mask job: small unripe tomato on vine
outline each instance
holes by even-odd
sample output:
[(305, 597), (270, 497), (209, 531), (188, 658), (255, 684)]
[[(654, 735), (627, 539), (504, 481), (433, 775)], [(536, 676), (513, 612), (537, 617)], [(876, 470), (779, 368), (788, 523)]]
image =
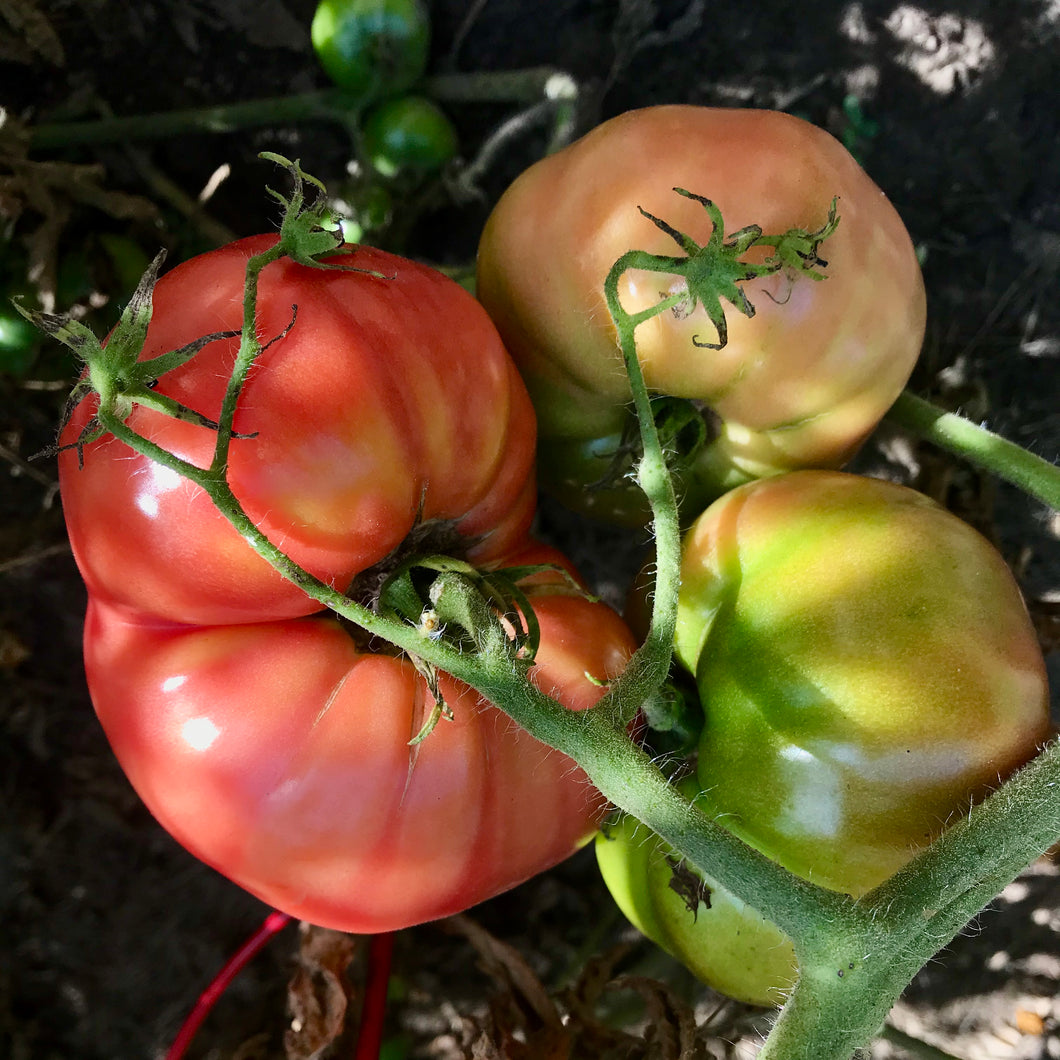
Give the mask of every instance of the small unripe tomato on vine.
[[(630, 815), (622, 815), (597, 836), (595, 848), (599, 869), (616, 904), (635, 927), (716, 990), (735, 999), (762, 1006), (778, 1004), (797, 976), (792, 943), (778, 927), (712, 879), (705, 880), (686, 864), (663, 840)], [(687, 778), (678, 786), (691, 801), (700, 790), (695, 778)]]
[(5, 301), (0, 303), (0, 372), (5, 372), (20, 377), (26, 374), (34, 362), (39, 344), (39, 332)]
[(421, 96), (406, 96), (385, 101), (372, 108), (364, 118), (362, 137), (366, 157), (373, 167), (385, 177), (392, 177), (404, 172), (425, 174), (439, 170), (456, 155), (457, 137), (454, 127), (443, 111), (433, 101)]
[(430, 29), (428, 13), (421, 0), (321, 0), (316, 10), (311, 27), (311, 39), (319, 61), (331, 80), (341, 88), (364, 98), (382, 98), (404, 92), (423, 76), (429, 55)]

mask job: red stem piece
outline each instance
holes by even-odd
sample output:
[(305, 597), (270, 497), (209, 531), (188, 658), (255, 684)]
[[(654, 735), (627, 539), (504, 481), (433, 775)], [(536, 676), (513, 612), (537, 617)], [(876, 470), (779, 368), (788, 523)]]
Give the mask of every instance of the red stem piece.
[(232, 981), (263, 947), (267, 942), (291, 921), (289, 914), (273, 911), (265, 919), (256, 931), (231, 955), (211, 982), (201, 994), (182, 1025), (176, 1037), (165, 1055), (165, 1060), (181, 1060), (202, 1023)]
[(369, 944), (368, 964), (361, 1020), (354, 1060), (378, 1060), (383, 1040), (388, 986), (394, 941), (394, 932), (387, 932), (371, 936)]

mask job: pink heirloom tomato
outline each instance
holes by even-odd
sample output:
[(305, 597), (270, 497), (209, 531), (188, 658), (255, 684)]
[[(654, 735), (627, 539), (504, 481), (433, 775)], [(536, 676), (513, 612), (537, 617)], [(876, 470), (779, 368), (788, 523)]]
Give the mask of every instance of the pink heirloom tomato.
[[(284, 259), (265, 268), (259, 284), (258, 329), (263, 343), (280, 336), (298, 313), (294, 328), (262, 353), (243, 391), (235, 422), (228, 472), (232, 488), (255, 523), (310, 573), (341, 587), (397, 549), (415, 528), (461, 539), (472, 562), (487, 563), (523, 540), (534, 511), (534, 414), (518, 375), (488, 318), (468, 294), (435, 270), (364, 246), (345, 262), (366, 272), (311, 269)], [(73, 450), (61, 454), (60, 471), (65, 514), (73, 547), (90, 592), (99, 600), (183, 622), (210, 624), (298, 617), (320, 607), (258, 557), (195, 486), (109, 437), (85, 447), (83, 470)], [(241, 327), (243, 274), (247, 259), (275, 243), (275, 235), (247, 238), (185, 262), (162, 278), (156, 288), (145, 359), (209, 334)], [(238, 347), (238, 338), (218, 340), (161, 380), (157, 390), (207, 415), (217, 415)], [(213, 454), (214, 432), (137, 406), (128, 422), (137, 431), (189, 461), (207, 466)], [(91, 402), (82, 402), (62, 435), (64, 444), (73, 441), (94, 411)]]
[[(443, 675), (439, 686), (453, 714), (417, 745), (409, 745), (435, 706), (426, 682), (407, 658), (377, 651), (260, 559), (197, 487), (108, 437), (83, 446), (83, 470), (73, 449), (60, 454), (62, 496), (73, 549), (90, 591), (84, 659), (92, 700), (119, 760), (153, 815), (193, 853), (275, 907), (318, 924), (359, 932), (385, 931), (450, 914), (517, 884), (569, 855), (590, 837), (602, 812), (601, 797), (569, 759), (540, 744), (467, 687)], [(314, 270), (283, 259), (264, 268), (259, 286), (258, 325), (264, 348), (240, 399), (228, 468), (233, 489), (255, 522), (298, 563), (339, 588), (368, 589), (402, 549), (455, 553), (487, 568), (547, 562), (571, 569), (562, 556), (526, 539), (533, 508), (533, 413), (522, 384), (484, 311), (458, 285), (427, 268), (369, 248), (358, 248), (342, 261), (362, 271)], [(634, 649), (633, 637), (614, 611), (572, 590), (560, 573), (545, 573), (526, 586), (542, 631), (531, 679), (571, 710), (591, 707)], [(144, 357), (241, 325), (244, 265), (276, 238), (262, 236), (238, 242), (180, 265), (158, 282)], [(158, 381), (157, 391), (215, 419), (239, 340), (222, 337)], [(142, 434), (203, 467), (212, 459), (214, 431), (139, 406), (127, 422)], [(76, 410), (61, 439), (73, 443), (93, 412), (88, 398)]]
[[(603, 799), (569, 759), (538, 742), (467, 687), (443, 675), (440, 687), (455, 720), (442, 719), (418, 746), (409, 746), (435, 705), (425, 681), (406, 658), (363, 651), (337, 621), (327, 616), (216, 626), (169, 625), (92, 601), (85, 632), (86, 672), (97, 712), (127, 776), (154, 815), (187, 849), (274, 907), (315, 923), (361, 933), (384, 931), (454, 913), (521, 882), (570, 855), (594, 834), (604, 809)], [(591, 706), (605, 690), (592, 679), (606, 680), (620, 673), (635, 644), (618, 616), (604, 605), (569, 593), (562, 582), (532, 598), (542, 635), (531, 680), (573, 710)], [(517, 562), (558, 562), (561, 557), (541, 549)]]
[[(711, 218), (700, 202), (673, 193), (676, 186), (712, 200), (724, 217), (726, 235), (753, 223), (774, 236), (796, 227), (815, 232), (825, 224), (833, 197), (838, 200), (839, 227), (821, 245), (825, 280), (784, 271), (743, 285), (756, 313), (748, 318), (726, 304), (727, 342), (722, 349), (702, 349), (697, 343), (717, 342), (717, 332), (703, 309), (666, 312), (637, 327), (636, 348), (649, 391), (697, 402), (715, 434), (682, 484), (693, 501), (707, 500), (739, 482), (804, 467), (838, 467), (850, 459), (903, 389), (919, 353), (925, 326), (925, 291), (913, 244), (894, 207), (839, 142), (818, 127), (781, 112), (672, 105), (631, 111), (604, 123), (570, 146), (530, 167), (505, 192), (488, 221), (479, 246), (478, 293), (524, 376), (538, 415), (541, 482), (575, 509), (623, 521), (645, 517), (646, 509), (633, 484), (591, 489), (607, 473), (614, 451), (631, 427), (630, 391), (602, 288), (612, 265), (629, 250), (678, 255), (678, 245), (638, 210), (638, 206), (704, 245), (712, 234)], [(618, 283), (622, 306), (632, 315), (681, 290), (685, 281), (663, 273), (628, 270)]]

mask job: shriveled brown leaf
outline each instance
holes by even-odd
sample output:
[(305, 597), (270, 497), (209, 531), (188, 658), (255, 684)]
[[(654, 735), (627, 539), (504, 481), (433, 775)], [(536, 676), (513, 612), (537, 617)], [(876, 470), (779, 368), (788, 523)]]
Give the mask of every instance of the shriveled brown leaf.
[(515, 948), (493, 936), (472, 919), (461, 914), (449, 918), (440, 925), (445, 929), (463, 935), (472, 945), (478, 954), (485, 971), (499, 983), (514, 987), (530, 1009), (542, 1023), (560, 1026), (561, 1022), (559, 1014), (547, 991), (533, 971)]
[(303, 923), (300, 927), (300, 944), (297, 967), (288, 985), (288, 1005), (291, 1015), (291, 1026), (285, 1034), (284, 1044), (288, 1060), (315, 1060), (344, 1033), (347, 1014), (355, 993), (346, 973), (355, 955), (357, 942), (353, 936)]
[(484, 971), (492, 977), (499, 989), (490, 1000), (487, 1024), (476, 1028), (467, 1055), (474, 1060), (565, 1060), (576, 1055), (571, 1050), (571, 1039), (558, 1011), (542, 983), (516, 949), (493, 936), (468, 916), (457, 915), (439, 923), (443, 929), (463, 936), (470, 942), (478, 955)]
[(620, 945), (589, 959), (575, 983), (563, 992), (562, 1000), (569, 1013), (567, 1024), (576, 1036), (577, 1046), (576, 1055), (592, 1056), (612, 1060), (635, 1060), (644, 1056), (644, 1043), (642, 1038), (623, 1029), (607, 1025), (597, 1015), (597, 1006), (612, 984), (618, 967), (633, 948), (629, 945)]
[(634, 989), (646, 1001), (648, 1022), (644, 1037), (646, 1056), (659, 1060), (704, 1060), (708, 1055), (702, 1042), (698, 1040), (695, 1016), (691, 1008), (664, 983), (642, 976), (620, 976), (610, 984), (616, 989)]
[[(478, 953), (481, 965), (498, 986), (485, 1020), (465, 1020), (464, 1055), (470, 1060), (573, 1060), (590, 1057), (594, 1060), (707, 1060), (709, 1054), (698, 1028), (693, 1010), (664, 983), (643, 977), (615, 974), (632, 947), (623, 945), (589, 959), (577, 981), (554, 1000), (519, 953), (464, 915), (444, 921), (443, 927), (466, 938)], [(637, 1031), (608, 1025), (598, 1013), (603, 995), (615, 990), (634, 991), (644, 1000), (645, 1012)]]

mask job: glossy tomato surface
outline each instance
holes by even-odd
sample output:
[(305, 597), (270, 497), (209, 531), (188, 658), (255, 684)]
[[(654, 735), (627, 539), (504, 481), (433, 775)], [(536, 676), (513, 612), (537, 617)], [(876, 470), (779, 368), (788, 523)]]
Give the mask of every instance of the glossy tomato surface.
[[(630, 393), (602, 287), (612, 264), (630, 249), (674, 256), (679, 247), (638, 210), (638, 206), (703, 244), (711, 237), (712, 223), (702, 204), (673, 193), (676, 186), (709, 198), (722, 210), (727, 234), (752, 223), (775, 235), (797, 226), (813, 232), (825, 224), (833, 197), (838, 199), (839, 226), (821, 247), (828, 278), (819, 282), (784, 271), (744, 286), (756, 313), (749, 319), (727, 305), (728, 343), (720, 350), (698, 348), (695, 342), (715, 342), (717, 334), (701, 306), (689, 313), (667, 312), (637, 328), (637, 350), (650, 390), (706, 404), (718, 433), (695, 474), (710, 488), (802, 467), (838, 467), (851, 457), (905, 385), (921, 346), (925, 323), (925, 292), (913, 244), (894, 207), (837, 140), (819, 128), (786, 113), (674, 105), (629, 112), (602, 124), (574, 144), (529, 168), (505, 193), (487, 223), (479, 248), (478, 291), (527, 381), (539, 417), (543, 481), (570, 503), (606, 516), (623, 508), (623, 499), (584, 491), (606, 469), (607, 459), (593, 454), (593, 443), (618, 439), (627, 422)], [(629, 270), (620, 281), (619, 293), (626, 312), (638, 311), (681, 289), (683, 280), (660, 273)]]
[[(229, 463), (229, 482), (253, 521), (290, 556), (319, 578), (342, 587), (397, 548), (414, 528), (434, 528), (445, 545), (460, 544), (472, 561), (489, 561), (522, 540), (534, 511), (534, 415), (522, 383), (487, 316), (460, 286), (428, 267), (361, 246), (342, 261), (360, 271), (312, 269), (283, 260), (268, 266), (260, 278), (258, 325), (261, 341), (274, 340), (252, 369), (237, 412)], [(297, 617), (320, 608), (259, 558), (197, 487), (110, 437), (85, 448), (83, 470), (74, 451), (61, 453), (60, 473), (64, 510), (76, 557), (92, 595), (179, 622), (218, 623)], [(240, 329), (245, 262), (277, 238), (264, 236), (242, 240), (174, 267), (157, 285), (145, 357), (182, 346), (205, 334)], [(159, 382), (158, 391), (216, 419), (239, 339), (219, 339)], [(215, 441), (213, 430), (138, 407), (128, 422), (133, 428), (194, 464), (209, 466)], [(62, 442), (73, 442), (93, 412), (93, 404), (85, 400), (64, 431)]]
[[(110, 438), (61, 457), (62, 493), (73, 548), (91, 593), (85, 632), (85, 666), (94, 705), (123, 768), (153, 814), (187, 849), (275, 907), (318, 924), (359, 932), (392, 930), (468, 907), (556, 863), (586, 842), (599, 821), (601, 798), (571, 761), (531, 739), (502, 712), (444, 674), (438, 684), (453, 717), (411, 746), (436, 704), (413, 662), (359, 636), (273, 572), (215, 510), (200, 489)], [(370, 567), (358, 590), (376, 586), (397, 554), (446, 551), (488, 568), (543, 563), (571, 569), (563, 557), (526, 539), (533, 508), (533, 413), (524, 388), (483, 309), (456, 284), (422, 266), (360, 247), (340, 260), (355, 271), (309, 269), (285, 260), (265, 267), (259, 287), (258, 324), (265, 348), (239, 401), (229, 471), (232, 486), (254, 521), (296, 560), (341, 589)], [(551, 571), (534, 575), (526, 589), (540, 624), (541, 642), (530, 677), (570, 710), (591, 706), (634, 649), (633, 637), (614, 611), (573, 589), (570, 577)], [(240, 326), (245, 261), (276, 237), (244, 240), (181, 265), (158, 282), (145, 356)], [(220, 338), (158, 383), (157, 390), (215, 419), (237, 342)], [(137, 407), (128, 423), (181, 456), (205, 466), (213, 449), (213, 430)], [(86, 398), (67, 427), (64, 442), (75, 442), (94, 405)]]

